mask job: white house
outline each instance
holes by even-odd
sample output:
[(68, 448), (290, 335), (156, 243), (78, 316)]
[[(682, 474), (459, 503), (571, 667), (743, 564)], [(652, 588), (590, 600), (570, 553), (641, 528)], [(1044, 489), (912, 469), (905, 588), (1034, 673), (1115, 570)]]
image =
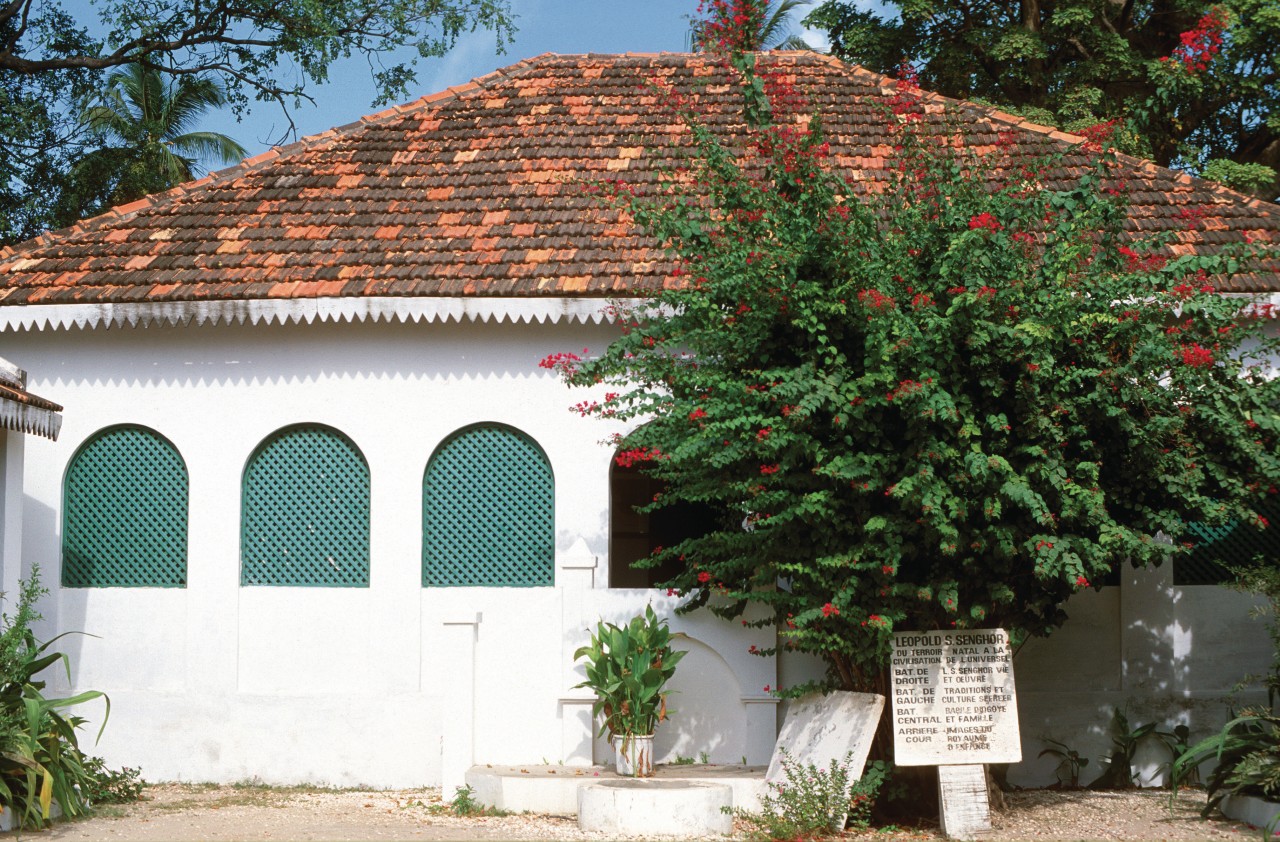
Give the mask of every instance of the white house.
[[(669, 615), (676, 602), (626, 566), (648, 549), (658, 527), (628, 510), (645, 481), (614, 468), (605, 426), (566, 411), (580, 399), (537, 363), (552, 352), (601, 348), (615, 336), (606, 301), (677, 282), (656, 244), (584, 193), (580, 179), (620, 178), (642, 186), (656, 179), (653, 154), (683, 134), (646, 83), (659, 78), (696, 97), (733, 126), (731, 88), (717, 65), (700, 56), (543, 56), (249, 160), (233, 168), (0, 253), (0, 351), (31, 366), (34, 387), (73, 405), (59, 440), (29, 442), (22, 476), (21, 565), (39, 564), (51, 589), (44, 631), (83, 630), (96, 636), (65, 638), (76, 686), (110, 694), (112, 717), (99, 749), (112, 764), (140, 765), (148, 779), (452, 786), (470, 763), (589, 763), (600, 754), (570, 656), (599, 618), (625, 619), (649, 603)], [(1035, 760), (1043, 735), (1103, 747), (1110, 705), (1132, 704), (1131, 718), (1221, 720), (1223, 695), (1243, 673), (1264, 668), (1270, 653), (1265, 634), (1246, 619), (1241, 597), (1210, 587), (1175, 585), (1166, 567), (1072, 599), (1072, 622), (1054, 638), (1029, 644), (1016, 660), (1026, 759), (1014, 780), (1052, 780), (1052, 763)], [(775, 689), (815, 674), (811, 661), (756, 658), (747, 649), (771, 645), (770, 633), (696, 614), (672, 619), (692, 650), (677, 673), (677, 718), (659, 736), (659, 754), (766, 763), (777, 726)], [(895, 88), (887, 79), (810, 53), (776, 53), (761, 59), (787, 74), (823, 115), (836, 165), (872, 180), (887, 148), (875, 103)], [(1135, 226), (1172, 229), (1182, 208), (1208, 208), (1202, 231), (1181, 233), (1177, 249), (1209, 248), (1245, 236), (1280, 239), (1280, 208), (1133, 160)], [(1021, 132), (1028, 154), (1079, 140), (987, 109), (958, 104), (975, 146), (994, 144), (997, 129)], [(1280, 277), (1257, 274), (1227, 292), (1280, 293)], [(16, 554), (5, 551), (4, 583), (17, 582)]]

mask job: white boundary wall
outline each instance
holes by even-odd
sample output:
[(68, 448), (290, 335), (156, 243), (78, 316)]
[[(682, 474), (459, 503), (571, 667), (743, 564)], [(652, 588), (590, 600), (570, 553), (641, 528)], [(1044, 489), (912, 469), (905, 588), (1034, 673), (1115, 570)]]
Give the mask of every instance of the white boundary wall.
[[(79, 629), (98, 636), (64, 638), (75, 689), (102, 689), (112, 696), (111, 720), (96, 751), (114, 765), (140, 765), (149, 779), (290, 782), (388, 786), (459, 783), (468, 763), (601, 762), (608, 754), (591, 735), (589, 708), (570, 658), (598, 618), (624, 620), (649, 602), (669, 616), (674, 602), (659, 591), (607, 590), (609, 427), (566, 411), (587, 394), (569, 391), (537, 362), (552, 352), (604, 347), (614, 328), (594, 321), (580, 305), (522, 320), (464, 312), (405, 319), (246, 324), (210, 319), (203, 324), (6, 331), (0, 334), (0, 355), (23, 361), (33, 390), (66, 406), (60, 440), (8, 435), (5, 448), (4, 587), (15, 588), (18, 539), (24, 574), (37, 562), (50, 589), (41, 635)], [(1063, 739), (1093, 759), (1105, 753), (1110, 707), (1128, 704), (1130, 723), (1190, 721), (1199, 734), (1224, 720), (1222, 698), (1242, 673), (1265, 669), (1270, 649), (1260, 624), (1245, 618), (1247, 599), (1214, 587), (1172, 588), (1167, 568), (1128, 575), (1123, 587), (1080, 594), (1067, 607), (1073, 618), (1054, 638), (1029, 642), (1015, 660), (1026, 761), (1010, 774), (1015, 783), (1051, 783), (1054, 763), (1036, 759), (1044, 737)], [(456, 429), (482, 420), (511, 424), (536, 440), (549, 456), (556, 482), (556, 587), (539, 589), (421, 588), (421, 475), (435, 446)], [(245, 461), (260, 441), (279, 428), (299, 422), (328, 423), (353, 439), (368, 461), (371, 479), (371, 585), (367, 589), (239, 586), (240, 482)], [(191, 483), (188, 587), (181, 589), (63, 589), (58, 586), (62, 480), (68, 460), (90, 434), (118, 423), (143, 424), (168, 437), (186, 461)], [(672, 618), (691, 652), (677, 674), (676, 719), (659, 732), (659, 759), (708, 753), (715, 762), (767, 763), (776, 731), (775, 704), (763, 687), (794, 684), (821, 669), (801, 656), (775, 663), (746, 654), (749, 646), (770, 646), (773, 635), (700, 615)]]

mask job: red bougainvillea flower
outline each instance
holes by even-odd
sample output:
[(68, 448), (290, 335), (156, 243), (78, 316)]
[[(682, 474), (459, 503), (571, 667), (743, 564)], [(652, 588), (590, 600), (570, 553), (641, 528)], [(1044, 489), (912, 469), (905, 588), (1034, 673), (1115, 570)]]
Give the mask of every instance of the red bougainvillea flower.
[(1085, 576), (1081, 575), (1076, 578), (1076, 583), (1077, 587), (1090, 587), (1090, 582)]
[(1178, 354), (1183, 364), (1195, 368), (1207, 368), (1214, 366), (1214, 359), (1212, 351), (1197, 344), (1193, 343), (1178, 346)]
[(1195, 28), (1180, 34), (1180, 45), (1169, 58), (1181, 62), (1184, 70), (1191, 76), (1206, 70), (1213, 59), (1220, 51), (1223, 43), (1223, 34), (1228, 24), (1227, 11), (1221, 6), (1214, 6), (1200, 18)]
[(615, 456), (615, 463), (620, 467), (631, 467), (637, 463), (657, 460), (663, 457), (660, 450), (656, 448), (646, 448), (642, 447), (620, 452)]
[(697, 579), (699, 583), (704, 584), (708, 583), (711, 579), (711, 574), (707, 571), (702, 571), (698, 573)]
[(866, 307), (873, 310), (886, 310), (894, 308), (896, 304), (895, 300), (890, 296), (885, 295), (878, 290), (874, 289), (869, 289), (860, 291), (857, 296), (858, 300)]
[(993, 232), (1002, 230), (1003, 226), (988, 212), (984, 212), (974, 216), (969, 221), (969, 228), (972, 230), (988, 230)]
[(839, 616), (840, 613), (838, 608), (833, 605), (832, 603), (828, 602), (821, 609), (824, 617)]
[(1085, 150), (1096, 152), (1101, 151), (1103, 145), (1110, 141), (1115, 131), (1119, 121), (1114, 119), (1106, 122), (1101, 122), (1083, 129), (1078, 133), (1085, 138)]
[(692, 412), (688, 416), (691, 421), (695, 421), (707, 417), (707, 413), (703, 408), (699, 407)]

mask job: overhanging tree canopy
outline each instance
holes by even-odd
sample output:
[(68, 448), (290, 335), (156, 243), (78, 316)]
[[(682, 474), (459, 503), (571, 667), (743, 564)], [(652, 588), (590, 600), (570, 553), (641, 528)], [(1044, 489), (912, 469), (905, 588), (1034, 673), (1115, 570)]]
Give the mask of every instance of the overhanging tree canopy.
[[(978, 99), (1017, 110), (1038, 121), (1076, 131), (1099, 121), (1115, 120), (1127, 127), (1129, 150), (1164, 165), (1181, 166), (1200, 174), (1211, 159), (1221, 161), (1207, 172), (1270, 200), (1280, 195), (1280, 42), (1280, 18), (1270, 0), (1157, 0), (1147, 3), (1094, 3), (1081, 0), (1027, 0), (1014, 4), (984, 0), (890, 0), (883, 15), (846, 0), (826, 0), (805, 22), (830, 34), (833, 54), (880, 72), (890, 72), (905, 61), (918, 69), (923, 87), (960, 99)], [(1270, 176), (1248, 170), (1247, 165), (1270, 167)]]
[[(945, 108), (925, 106), (906, 85), (878, 116), (895, 149), (883, 187), (828, 170), (821, 122), (791, 109), (800, 99), (784, 77), (758, 78), (751, 55), (736, 54), (748, 135), (726, 142), (698, 120), (696, 102), (673, 93), (670, 102), (685, 113), (697, 150), (654, 196), (622, 184), (600, 186), (604, 195), (678, 255), (680, 284), (623, 313), (624, 335), (591, 360), (564, 353), (545, 360), (572, 384), (597, 390), (579, 411), (638, 424), (618, 441), (620, 463), (641, 462), (668, 486), (653, 507), (694, 502), (723, 513), (706, 534), (657, 551), (654, 560), (684, 562), (671, 587), (699, 606), (718, 593), (734, 612), (750, 599), (771, 605), (782, 645), (828, 656), (834, 683), (854, 689), (877, 684), (892, 630), (1005, 626), (1019, 634), (1046, 633), (1063, 620), (1061, 603), (1123, 562), (1150, 563), (1182, 551), (1187, 521), (1261, 520), (1256, 507), (1280, 483), (1280, 392), (1259, 363), (1278, 349), (1243, 311), (1247, 302), (1214, 294), (1210, 277), (1242, 268), (1241, 255), (1162, 257), (1153, 241), (1122, 239), (1125, 188), (1111, 170), (1111, 156), (1091, 144), (1073, 183), (1054, 189), (1046, 175), (1063, 161), (1024, 166), (1016, 131), (974, 150)], [(1187, 212), (1185, 227), (1200, 226), (1197, 213)]]

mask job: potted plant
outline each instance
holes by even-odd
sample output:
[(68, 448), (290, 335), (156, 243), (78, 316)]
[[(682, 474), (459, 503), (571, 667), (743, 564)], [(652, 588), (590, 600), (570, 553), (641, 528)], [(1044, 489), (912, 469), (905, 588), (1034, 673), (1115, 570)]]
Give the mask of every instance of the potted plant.
[(574, 687), (591, 689), (597, 696), (592, 713), (601, 720), (601, 735), (607, 734), (615, 750), (618, 774), (645, 777), (653, 775), (653, 736), (656, 725), (667, 717), (665, 685), (674, 673), (676, 665), (686, 652), (672, 650), (670, 643), (672, 636), (665, 619), (659, 621), (651, 606), (647, 606), (644, 615), (638, 615), (624, 625), (600, 622), (588, 645), (579, 648), (574, 655), (575, 661), (585, 659), (586, 680)]

